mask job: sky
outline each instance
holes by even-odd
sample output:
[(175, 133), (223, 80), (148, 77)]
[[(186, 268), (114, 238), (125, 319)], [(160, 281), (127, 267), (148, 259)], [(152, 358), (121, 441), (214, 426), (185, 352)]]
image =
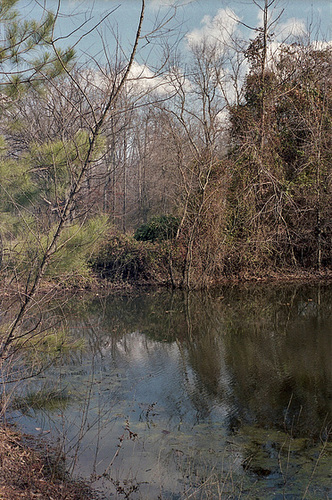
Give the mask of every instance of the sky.
[[(141, 42), (145, 48), (144, 57), (151, 53), (152, 65), (161, 53), (157, 50), (152, 50), (154, 41), (159, 42), (161, 37), (171, 45), (180, 42), (181, 51), (185, 52), (189, 45), (209, 36), (228, 36), (230, 32), (239, 34), (245, 38), (254, 38), (254, 32), (244, 27), (241, 22), (252, 27), (257, 27), (261, 24), (262, 13), (255, 3), (264, 4), (263, 0), (146, 0), (146, 9), (143, 30), (144, 34), (150, 33), (148, 45), (145, 40)], [(71, 36), (60, 41), (63, 44), (76, 44), (77, 56), (83, 60), (95, 58), (102, 62), (105, 46), (108, 53), (114, 53), (116, 46), (114, 35), (120, 40), (124, 55), (128, 52), (134, 39), (141, 6), (141, 0), (61, 0), (60, 4), (55, 0), (19, 0), (19, 9), (24, 16), (39, 18), (42, 14), (41, 6), (54, 11), (59, 7), (59, 17), (57, 25), (57, 35), (65, 37), (76, 30)], [(314, 37), (323, 40), (331, 40), (331, 0), (276, 0), (272, 13), (275, 17), (283, 10), (282, 16), (275, 31), (280, 40), (290, 35), (301, 36), (307, 34), (309, 24)], [(152, 32), (157, 23), (168, 21), (162, 30), (163, 37)], [(107, 15), (109, 16), (99, 26), (97, 30), (89, 31)]]

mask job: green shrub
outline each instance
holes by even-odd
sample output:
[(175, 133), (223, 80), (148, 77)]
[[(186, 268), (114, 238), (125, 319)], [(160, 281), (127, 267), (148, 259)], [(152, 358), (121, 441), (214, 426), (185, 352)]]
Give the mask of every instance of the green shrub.
[(179, 225), (179, 219), (171, 215), (163, 215), (154, 217), (147, 223), (141, 225), (135, 232), (134, 237), (137, 241), (153, 241), (151, 242), (173, 239), (176, 235)]
[(150, 284), (154, 283), (165, 284), (169, 282), (169, 263), (170, 255), (169, 242), (165, 242), (137, 241), (132, 235), (125, 235), (112, 228), (103, 244), (99, 247), (98, 251), (91, 256), (90, 263), (92, 269), (98, 273), (101, 277), (113, 282), (126, 282), (140, 284)]

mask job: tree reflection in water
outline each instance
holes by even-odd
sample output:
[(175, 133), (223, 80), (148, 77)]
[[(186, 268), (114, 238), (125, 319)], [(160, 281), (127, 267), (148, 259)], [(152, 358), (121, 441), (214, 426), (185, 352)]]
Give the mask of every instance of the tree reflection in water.
[[(244, 287), (226, 287), (206, 294), (196, 293), (143, 292), (75, 302), (68, 308), (66, 320), (72, 335), (85, 339), (86, 350), (79, 359), (73, 357), (62, 369), (62, 381), (78, 399), (84, 399), (85, 388), (90, 387), (90, 407), (87, 411), (86, 434), (91, 443), (90, 427), (102, 416), (103, 427), (100, 431), (99, 449), (94, 452), (100, 463), (106, 466), (113, 454), (123, 424), (114, 422), (130, 420), (129, 430), (141, 439), (143, 449), (136, 442), (124, 452), (122, 466), (142, 467), (141, 481), (152, 482), (147, 472), (157, 460), (164, 481), (173, 481), (169, 488), (177, 488), (179, 470), (201, 460), (210, 471), (236, 463), (237, 473), (242, 471), (267, 480), (266, 486), (277, 487), (278, 480), (284, 483), (283, 460), (287, 460), (287, 470), (302, 481), (301, 486), (293, 482), (294, 491), (303, 491), (305, 482), (312, 473), (303, 466), (320, 455), (319, 446), (327, 440), (330, 417), (331, 359), (332, 287), (251, 285)], [(74, 402), (65, 418), (70, 421), (70, 412), (77, 417), (80, 403)], [(319, 482), (324, 489), (324, 460)], [(54, 368), (51, 376), (58, 376)]]

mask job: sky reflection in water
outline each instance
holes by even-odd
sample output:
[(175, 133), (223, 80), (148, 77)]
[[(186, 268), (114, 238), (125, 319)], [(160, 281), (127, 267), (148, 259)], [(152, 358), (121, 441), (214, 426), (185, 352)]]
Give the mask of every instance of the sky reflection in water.
[(63, 408), (31, 410), (23, 423), (29, 431), (49, 430), (62, 441), (69, 456), (68, 464), (84, 476), (108, 474), (95, 482), (109, 494), (130, 494), (130, 498), (172, 498), (183, 498), (196, 490), (196, 499), (205, 490), (205, 498), (214, 498), (218, 492), (236, 498), (239, 492), (265, 499), (274, 490), (301, 498), (309, 482), (313, 468), (320, 458), (308, 490), (308, 498), (324, 498), (328, 493), (330, 446), (326, 442), (330, 422), (331, 371), (332, 287), (276, 286), (258, 285), (241, 288), (226, 288), (207, 295), (198, 293), (187, 295), (164, 292), (144, 292), (130, 296), (115, 296), (104, 299), (91, 298), (71, 306), (67, 316), (72, 336), (85, 339), (83, 352), (72, 354), (63, 366), (55, 368), (29, 390), (56, 388), (70, 398)]

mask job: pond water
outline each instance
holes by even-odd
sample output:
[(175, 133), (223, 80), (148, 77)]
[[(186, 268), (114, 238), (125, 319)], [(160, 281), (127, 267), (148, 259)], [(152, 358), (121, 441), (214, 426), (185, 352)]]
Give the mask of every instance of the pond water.
[(67, 454), (67, 465), (75, 474), (89, 479), (110, 498), (152, 499), (221, 498), (332, 498), (331, 481), (331, 374), (332, 286), (281, 286), (263, 284), (243, 287), (227, 287), (205, 294), (144, 291), (134, 294), (76, 299), (65, 306), (66, 330), (73, 346), (65, 352), (62, 360), (29, 384), (27, 402), (15, 415), (29, 433), (51, 435)]

